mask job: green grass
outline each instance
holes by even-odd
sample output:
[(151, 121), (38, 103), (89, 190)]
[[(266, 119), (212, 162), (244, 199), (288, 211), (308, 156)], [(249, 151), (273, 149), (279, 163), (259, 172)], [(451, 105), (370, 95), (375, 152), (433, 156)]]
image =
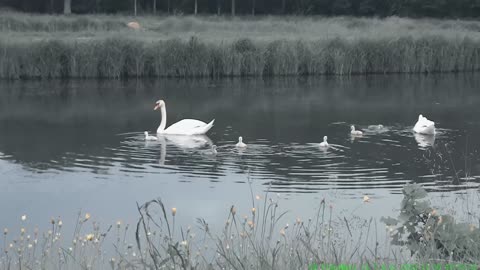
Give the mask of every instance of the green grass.
[(12, 14), (0, 15), (0, 78), (14, 79), (27, 78), (115, 78), (138, 77), (201, 77), (318, 75), (329, 74), (342, 75), (380, 73), (418, 73), (480, 71), (480, 22), (466, 21), (400, 19), (395, 17), (384, 19), (375, 19), (340, 17), (335, 18), (309, 17), (244, 17), (232, 19), (227, 17), (141, 17), (137, 19), (143, 29), (137, 31), (127, 28), (126, 23), (135, 19), (130, 17), (97, 15), (73, 16), (69, 17), (59, 16)]

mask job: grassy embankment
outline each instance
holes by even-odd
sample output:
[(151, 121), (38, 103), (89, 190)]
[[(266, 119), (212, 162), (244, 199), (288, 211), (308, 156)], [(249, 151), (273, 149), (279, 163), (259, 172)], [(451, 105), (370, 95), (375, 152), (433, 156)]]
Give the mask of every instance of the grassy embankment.
[(335, 74), (340, 75), (378, 73), (410, 73), (475, 71), (480, 69), (480, 22), (445, 20), (420, 20), (396, 18), (376, 19), (341, 17), (333, 18), (311, 17), (262, 17), (258, 18), (198, 17), (141, 17), (137, 19), (143, 29), (136, 31), (125, 26), (134, 18), (123, 16), (87, 15), (66, 17), (62, 16), (34, 15), (3, 13), (0, 17), (0, 78), (114, 78), (133, 77), (252, 76)]
[[(28, 217), (22, 216), (22, 227), (11, 230), (5, 229), (0, 248), (0, 269), (195, 269), (315, 269), (312, 265), (350, 265), (360, 269), (378, 269), (381, 265), (389, 269), (406, 269), (403, 264), (421, 264), (423, 269), (433, 269), (433, 264), (480, 264), (480, 231), (475, 224), (460, 223), (453, 217), (436, 210), (425, 199), (428, 193), (417, 185), (407, 185), (403, 191), (404, 195), (398, 218), (384, 218), (382, 223), (366, 218), (351, 215), (347, 217), (323, 200), (315, 203), (316, 215), (312, 218), (305, 220), (298, 218), (290, 223), (276, 196), (265, 195), (252, 198), (252, 207), (244, 217), (234, 206), (225, 212), (225, 224), (210, 224), (202, 219), (198, 219), (196, 228), (180, 226), (174, 222), (183, 209), (169, 208), (159, 200), (153, 200), (138, 207), (139, 219), (137, 223), (130, 225), (119, 222), (102, 229), (90, 214), (79, 214), (72, 238), (63, 234), (63, 221), (52, 218), (50, 229), (43, 233), (31, 228)], [(385, 230), (390, 239), (378, 237), (380, 230)], [(403, 246), (405, 253), (390, 246), (390, 244)], [(113, 254), (107, 252), (113, 243)], [(358, 202), (366, 205), (371, 202)], [(425, 268), (428, 263), (431, 267)]]

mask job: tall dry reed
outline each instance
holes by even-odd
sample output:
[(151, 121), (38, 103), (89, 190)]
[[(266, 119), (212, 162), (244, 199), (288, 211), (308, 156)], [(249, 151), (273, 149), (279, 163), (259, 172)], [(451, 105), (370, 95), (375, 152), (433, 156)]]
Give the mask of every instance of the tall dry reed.
[(446, 72), (467, 72), (480, 70), (480, 42), (467, 38), (452, 41), (438, 36), (428, 36), (421, 38), (402, 37), (394, 39), (376, 40), (335, 38), (331, 40), (307, 41), (276, 40), (269, 42), (259, 42), (248, 39), (239, 39), (232, 42), (224, 42), (217, 44), (206, 42), (194, 37), (188, 40), (174, 39), (155, 41), (147, 41), (124, 37), (75, 41), (65, 41), (58, 39), (32, 41), (28, 43), (0, 40), (0, 78), (11, 79), (34, 78), (112, 78), (143, 77), (203, 77), (321, 75), (325, 74), (342, 75), (381, 73), (423, 73)]

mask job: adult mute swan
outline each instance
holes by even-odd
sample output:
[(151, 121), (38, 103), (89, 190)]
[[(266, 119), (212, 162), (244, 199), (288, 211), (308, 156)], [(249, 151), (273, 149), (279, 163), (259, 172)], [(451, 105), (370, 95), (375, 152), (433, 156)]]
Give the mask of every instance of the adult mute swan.
[(353, 125), (351, 125), (351, 135), (356, 135), (358, 136), (363, 134), (363, 132), (359, 130), (355, 130), (355, 126)]
[(323, 142), (321, 142), (319, 146), (322, 148), (326, 148), (330, 146), (329, 145), (327, 141), (327, 136), (324, 136), (323, 138)]
[(247, 147), (247, 144), (243, 143), (243, 139), (241, 135), (238, 139), (238, 144), (237, 142), (236, 147), (240, 148), (244, 148)]
[(144, 132), (145, 136), (145, 140), (148, 141), (156, 141), (158, 140), (157, 137), (153, 136), (150, 136), (148, 132), (149, 131), (146, 131)]
[(431, 135), (435, 134), (435, 124), (433, 121), (429, 120), (421, 114), (420, 113), (418, 120), (413, 129), (413, 131), (420, 134), (424, 134)]
[(215, 120), (213, 120), (208, 124), (204, 122), (198, 120), (192, 119), (185, 119), (173, 124), (167, 128), (165, 128), (166, 126), (167, 119), (165, 102), (162, 100), (158, 100), (155, 105), (154, 110), (160, 109), (162, 117), (161, 122), (157, 130), (157, 134), (187, 135), (201, 135), (207, 133), (212, 127)]

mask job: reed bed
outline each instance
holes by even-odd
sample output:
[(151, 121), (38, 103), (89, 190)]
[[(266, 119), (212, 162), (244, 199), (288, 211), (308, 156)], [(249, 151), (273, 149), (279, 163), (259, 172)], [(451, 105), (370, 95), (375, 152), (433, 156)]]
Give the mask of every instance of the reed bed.
[(440, 37), (425, 37), (417, 39), (407, 37), (388, 40), (374, 40), (362, 39), (350, 41), (342, 38), (319, 41), (297, 41), (279, 40), (265, 43), (242, 39), (229, 43), (211, 44), (194, 37), (187, 41), (177, 39), (149, 42), (120, 37), (101, 40), (69, 41), (58, 40), (34, 41), (20, 44), (0, 40), (0, 77), (8, 79), (37, 78), (111, 78), (146, 77), (201, 77), (318, 75), (328, 74), (341, 75), (380, 73), (421, 73), (444, 72), (470, 72), (480, 70), (480, 41), (475, 41), (467, 37), (454, 42)]
[[(95, 15), (60, 16), (11, 14), (7, 13), (0, 16), (0, 78), (9, 79), (36, 78), (116, 78), (143, 77), (199, 77), (343, 75), (381, 73), (477, 72), (480, 68), (480, 23), (471, 21), (414, 20), (397, 18), (375, 19), (341, 17), (333, 18), (311, 17), (243, 17), (239, 18), (215, 17), (138, 17)], [(140, 23), (141, 30), (129, 29), (126, 24), (134, 19)]]

